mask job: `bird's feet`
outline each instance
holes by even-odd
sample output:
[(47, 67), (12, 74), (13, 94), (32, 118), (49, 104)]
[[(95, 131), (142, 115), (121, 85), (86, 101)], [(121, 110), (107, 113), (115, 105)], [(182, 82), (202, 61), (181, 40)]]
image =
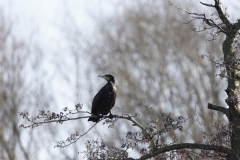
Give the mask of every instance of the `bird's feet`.
[(115, 117), (116, 117), (116, 115), (112, 115), (110, 112), (109, 118), (111, 119)]
[(95, 116), (97, 116), (97, 119), (101, 119), (103, 116), (99, 114)]

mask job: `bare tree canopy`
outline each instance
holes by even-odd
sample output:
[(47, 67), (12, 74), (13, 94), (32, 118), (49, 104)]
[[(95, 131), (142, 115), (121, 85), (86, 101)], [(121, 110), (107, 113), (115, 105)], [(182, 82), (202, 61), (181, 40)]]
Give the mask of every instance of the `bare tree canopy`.
[[(186, 115), (195, 120), (196, 110), (198, 114), (206, 123), (213, 121), (206, 107), (206, 102), (213, 102), (220, 105), (224, 104), (223, 98), (224, 93), (219, 91), (224, 89), (225, 82), (214, 76), (219, 73), (216, 68), (212, 66), (210, 61), (201, 59), (201, 57), (206, 55), (216, 56), (220, 57), (221, 48), (218, 44), (221, 40), (209, 44), (204, 41), (206, 37), (192, 31), (188, 28), (195, 28), (194, 24), (189, 24), (189, 26), (185, 26), (178, 21), (188, 18), (188, 15), (182, 12), (176, 14), (167, 2), (143, 1), (137, 2), (133, 2), (132, 6), (121, 6), (125, 9), (118, 12), (112, 17), (104, 21), (100, 21), (98, 26), (100, 26), (95, 36), (95, 41), (90, 43), (88, 52), (93, 54), (92, 59), (96, 65), (96, 69), (100, 72), (115, 73), (117, 76), (118, 95), (117, 106), (122, 106), (114, 108), (113, 112), (122, 113), (138, 113), (143, 116), (146, 108), (152, 107), (154, 111), (152, 114), (157, 117), (162, 112), (169, 112), (182, 115)], [(202, 136), (196, 126), (189, 122), (188, 127), (192, 128), (190, 132), (184, 134), (182, 140), (191, 138), (195, 141), (200, 141)], [(116, 133), (112, 134), (121, 137), (117, 133), (123, 129), (121, 127), (116, 129)], [(140, 116), (138, 120), (143, 124), (145, 120)], [(160, 13), (159, 8), (163, 8)], [(219, 83), (223, 86), (219, 88)], [(209, 132), (213, 128), (208, 128)]]
[[(37, 159), (38, 152), (41, 145), (36, 138), (37, 131), (30, 130), (26, 131), (19, 129), (19, 112), (23, 110), (27, 110), (31, 111), (36, 109), (37, 107), (42, 106), (48, 107), (51, 100), (51, 95), (46, 90), (46, 85), (44, 81), (40, 80), (42, 73), (41, 67), (42, 53), (39, 47), (34, 44), (33, 36), (31, 42), (25, 40), (20, 36), (16, 36), (15, 30), (16, 26), (13, 17), (7, 16), (2, 9), (0, 12), (0, 22), (1, 20), (0, 29), (1, 33), (0, 38), (0, 111), (0, 159), (13, 160), (20, 158), (27, 159)], [(29, 76), (26, 76), (28, 72)]]
[[(239, 159), (240, 144), (239, 75), (239, 55), (240, 41), (239, 37), (240, 21), (231, 22), (227, 14), (221, 5), (220, 0), (212, 0), (212, 4), (200, 2), (203, 6), (212, 9), (212, 13), (206, 13), (200, 10), (190, 11), (181, 4), (181, 6), (170, 1), (146, 1), (135, 1), (128, 5), (119, 5), (114, 15), (107, 18), (98, 20), (97, 29), (94, 33), (94, 38), (89, 41), (85, 49), (94, 64), (94, 69), (102, 73), (111, 74), (115, 76), (118, 93), (116, 106), (112, 111), (113, 117), (103, 115), (99, 123), (92, 123), (88, 130), (82, 131), (77, 131), (69, 136), (66, 141), (58, 141), (55, 147), (63, 148), (70, 145), (83, 138), (98, 126), (111, 128), (106, 133), (101, 130), (97, 133), (104, 132), (98, 139), (91, 138), (86, 142), (84, 154), (86, 159), (122, 159), (141, 160), (153, 158), (158, 160), (163, 159), (228, 159), (235, 160)], [(73, 109), (66, 107), (61, 113), (44, 110), (40, 110), (38, 114), (33, 116), (26, 111), (19, 114), (29, 122), (19, 126), (23, 128), (31, 128), (54, 122), (62, 124), (68, 121), (97, 117), (99, 115), (91, 115), (90, 111), (83, 109), (83, 104), (77, 104)], [(224, 100), (224, 89), (228, 97)], [(208, 109), (213, 111), (210, 115)], [(78, 45), (74, 40), (73, 44)], [(74, 29), (72, 33), (74, 38)]]

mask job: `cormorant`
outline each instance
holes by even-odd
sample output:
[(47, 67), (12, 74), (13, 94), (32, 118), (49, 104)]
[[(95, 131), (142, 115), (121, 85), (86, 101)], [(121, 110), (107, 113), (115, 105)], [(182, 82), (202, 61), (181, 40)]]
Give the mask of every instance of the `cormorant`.
[[(97, 93), (93, 99), (92, 104), (91, 114), (96, 116), (98, 117), (91, 117), (87, 120), (89, 121), (98, 122), (101, 117), (102, 115), (106, 115), (110, 112), (110, 117), (112, 117), (111, 111), (110, 111), (114, 105), (115, 105), (116, 93), (117, 90), (115, 86), (115, 80), (113, 76), (108, 74), (109, 75), (100, 76), (100, 75), (98, 76), (104, 78), (107, 82), (107, 84), (101, 88), (101, 90)], [(100, 115), (101, 113), (101, 116)]]

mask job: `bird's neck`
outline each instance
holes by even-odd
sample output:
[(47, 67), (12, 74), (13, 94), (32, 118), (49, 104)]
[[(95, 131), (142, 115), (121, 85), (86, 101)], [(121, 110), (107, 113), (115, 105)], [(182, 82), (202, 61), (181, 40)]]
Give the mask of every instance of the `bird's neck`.
[(114, 82), (110, 81), (107, 82), (110, 83), (113, 85), (116, 84)]

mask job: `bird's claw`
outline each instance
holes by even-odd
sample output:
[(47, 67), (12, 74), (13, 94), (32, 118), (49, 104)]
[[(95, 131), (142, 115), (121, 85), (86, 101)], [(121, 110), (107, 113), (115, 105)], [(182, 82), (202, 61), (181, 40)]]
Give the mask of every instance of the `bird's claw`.
[(99, 119), (103, 117), (103, 116), (99, 114), (99, 115), (96, 116), (99, 118)]
[(115, 117), (115, 115), (110, 114), (109, 117), (111, 119)]

